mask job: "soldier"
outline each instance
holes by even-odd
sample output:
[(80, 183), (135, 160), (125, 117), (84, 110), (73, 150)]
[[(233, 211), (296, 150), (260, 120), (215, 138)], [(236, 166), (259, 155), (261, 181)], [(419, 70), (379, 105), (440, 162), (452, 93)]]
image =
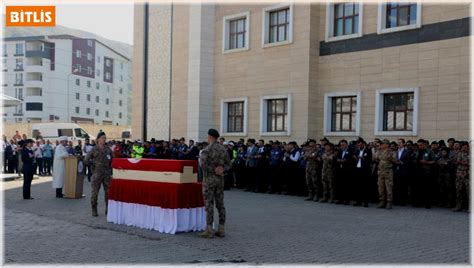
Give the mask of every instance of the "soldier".
[(218, 131), (214, 129), (209, 129), (208, 136), (209, 145), (202, 151), (200, 156), (201, 162), (201, 166), (203, 170), (203, 193), (205, 204), (207, 228), (205, 232), (201, 233), (199, 237), (208, 238), (212, 238), (214, 235), (212, 226), (214, 213), (214, 201), (219, 214), (219, 224), (218, 229), (215, 235), (219, 237), (225, 237), (224, 226), (226, 217), (224, 203), (224, 172), (230, 169), (231, 163), (228, 153), (224, 146), (217, 142), (219, 135)]
[(438, 179), (439, 190), (440, 196), (439, 195), (438, 205), (441, 207), (449, 207), (449, 203), (448, 200), (452, 199), (449, 189), (451, 188), (450, 183), (451, 185), (451, 162), (449, 158), (449, 148), (442, 148), (441, 150), (440, 157), (437, 162), (439, 168)]
[(380, 202), (377, 208), (383, 208), (392, 209), (393, 191), (393, 164), (396, 159), (395, 151), (394, 153), (389, 147), (390, 143), (388, 140), (384, 139), (381, 145), (381, 150), (376, 153), (376, 160), (378, 163), (378, 186), (379, 198)]
[(334, 150), (334, 145), (331, 143), (326, 143), (324, 147), (325, 153), (321, 156), (322, 162), (322, 177), (323, 193), (323, 197), (321, 201), (323, 203), (328, 202), (333, 203), (335, 202), (334, 183), (334, 171), (336, 162), (335, 161), (336, 153)]
[(113, 153), (109, 146), (106, 145), (106, 136), (104, 132), (99, 132), (97, 136), (97, 144), (87, 155), (85, 159), (85, 164), (92, 163), (92, 191), (91, 196), (92, 216), (96, 217), (98, 216), (97, 207), (97, 200), (99, 191), (102, 183), (104, 190), (105, 208), (105, 214), (107, 214), (108, 198), (108, 189), (112, 174), (112, 169), (111, 165), (113, 156)]
[(457, 159), (456, 187), (456, 206), (453, 211), (457, 212), (462, 210), (463, 200), (469, 205), (469, 192), (470, 188), (469, 175), (470, 161), (469, 144), (466, 142), (461, 142), (461, 150), (458, 154)]
[(304, 201), (315, 201), (315, 202), (319, 201), (318, 194), (318, 182), (317, 171), (318, 167), (317, 156), (316, 141), (311, 139), (309, 141), (309, 146), (305, 148), (305, 152), (303, 157), (306, 161), (306, 181), (308, 193), (308, 197)]

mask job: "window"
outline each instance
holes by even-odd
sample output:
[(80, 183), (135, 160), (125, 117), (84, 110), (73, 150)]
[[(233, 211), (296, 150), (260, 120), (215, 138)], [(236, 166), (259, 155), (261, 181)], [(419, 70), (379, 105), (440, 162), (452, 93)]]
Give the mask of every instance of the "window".
[(92, 54), (91, 53), (87, 53), (87, 59), (90, 61), (92, 61)]
[(81, 138), (86, 138), (88, 135), (83, 129), (79, 128), (75, 128), (74, 130), (76, 137)]
[(111, 74), (110, 76), (110, 72), (106, 72), (105, 75), (106, 75), (106, 79), (109, 80), (110, 80)]
[(331, 93), (325, 94), (324, 98), (324, 136), (359, 136), (360, 122), (361, 92), (335, 92)]
[(122, 100), (119, 100), (119, 106), (122, 106)]
[(421, 27), (421, 3), (407, 2), (387, 2), (379, 5), (378, 26), (377, 32), (380, 34), (398, 31), (413, 29)]
[(244, 107), (244, 102), (230, 102), (228, 103), (227, 104), (227, 132), (233, 133), (236, 132), (243, 132), (244, 118), (244, 113), (243, 115)]
[(120, 75), (120, 81), (123, 81), (123, 75)]
[(15, 84), (18, 85), (23, 85), (23, 74), (21, 73), (16, 73), (15, 76), (16, 80), (15, 78)]
[(95, 115), (98, 116), (99, 116), (99, 110), (97, 108), (95, 111)]
[(108, 119), (109, 115), (109, 111), (106, 111), (105, 114), (105, 115)]
[(23, 70), (23, 58), (17, 58), (16, 61), (16, 66), (15, 70)]
[(65, 136), (72, 137), (73, 135), (73, 129), (58, 129), (58, 134), (59, 138), (61, 136)]
[(80, 93), (76, 93), (76, 100), (80, 100)]
[(417, 131), (418, 99), (418, 88), (412, 89), (389, 89), (377, 90), (376, 100), (375, 129), (375, 135), (399, 135), (416, 136)]
[(99, 96), (96, 96), (95, 101), (96, 99), (96, 103), (99, 103)]
[(244, 50), (248, 50), (249, 46), (249, 18), (251, 13), (247, 12), (242, 13), (223, 17), (223, 52), (235, 52)]
[(266, 8), (263, 11), (264, 22), (263, 26), (264, 28), (262, 32), (262, 46), (264, 47), (281, 44), (287, 44), (292, 42), (292, 35), (293, 27), (292, 23), (293, 19), (293, 8), (291, 4), (283, 4), (272, 7)]
[(119, 112), (119, 119), (122, 119), (122, 114), (123, 113)]
[(79, 86), (80, 86), (80, 79), (76, 79), (76, 85)]
[(89, 94), (88, 93), (86, 97), (87, 101), (91, 101), (91, 95)]
[(97, 56), (97, 63), (100, 63), (100, 56)]
[(96, 82), (96, 89), (100, 89), (100, 83), (98, 82)]
[(15, 56), (20, 56), (24, 55), (24, 45), (23, 43), (20, 43), (16, 44), (16, 49)]
[(43, 111), (43, 103), (26, 103), (26, 111)]
[(90, 115), (90, 108), (86, 108), (86, 114), (89, 115)]
[(76, 58), (81, 58), (81, 51), (80, 50), (76, 50)]
[(99, 75), (100, 77), (100, 69), (97, 69), (96, 73), (98, 77)]
[(82, 72), (82, 66), (79, 64), (77, 64), (76, 68), (77, 66), (77, 72), (80, 72), (78, 73)]
[(123, 89), (121, 88), (119, 88), (119, 94), (122, 94), (123, 93)]
[(260, 131), (262, 136), (286, 136), (291, 134), (291, 94), (286, 95), (270, 96), (265, 96), (261, 98), (261, 105), (260, 109), (261, 121)]
[(91, 47), (93, 46), (93, 41), (91, 40), (87, 40), (87, 44), (90, 48)]
[(18, 99), (23, 100), (23, 88), (16, 88), (15, 91), (15, 97)]
[(88, 88), (92, 87), (91, 86), (91, 81), (87, 81), (86, 83)]
[(89, 65), (87, 68), (87, 73), (90, 75), (94, 74), (93, 73), (92, 69)]
[(361, 2), (350, 2), (348, 3), (337, 3), (335, 4), (331, 3), (327, 5), (326, 12), (326, 42), (335, 41), (358, 37), (362, 36), (362, 26), (363, 6)]
[(77, 115), (78, 113), (79, 115), (80, 109), (79, 107), (75, 107), (75, 111)]
[(106, 65), (107, 67), (111, 67), (111, 60), (110, 59), (106, 59)]
[(106, 105), (109, 105), (109, 99), (107, 97), (105, 103), (106, 101)]

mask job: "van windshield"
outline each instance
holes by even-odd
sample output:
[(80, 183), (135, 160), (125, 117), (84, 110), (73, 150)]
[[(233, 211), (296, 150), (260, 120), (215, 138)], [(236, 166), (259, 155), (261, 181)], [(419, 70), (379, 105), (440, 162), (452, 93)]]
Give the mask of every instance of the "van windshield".
[(72, 137), (73, 135), (73, 130), (71, 129), (58, 129), (58, 137), (65, 136)]
[(75, 134), (77, 138), (88, 138), (88, 134), (83, 130), (84, 129), (78, 128), (73, 129), (75, 130)]

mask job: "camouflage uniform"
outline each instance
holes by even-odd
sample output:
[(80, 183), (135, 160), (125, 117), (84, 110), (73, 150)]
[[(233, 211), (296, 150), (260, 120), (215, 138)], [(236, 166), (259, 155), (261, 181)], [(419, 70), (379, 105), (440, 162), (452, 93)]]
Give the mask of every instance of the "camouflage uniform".
[(322, 202), (326, 202), (329, 198), (330, 203), (334, 201), (335, 196), (334, 189), (335, 191), (334, 182), (335, 182), (334, 177), (335, 162), (334, 158), (336, 154), (335, 152), (330, 153), (326, 152), (322, 155), (322, 176), (323, 194), (323, 198)]
[(100, 188), (102, 183), (104, 190), (104, 197), (106, 208), (106, 213), (107, 215), (108, 195), (108, 190), (111, 179), (112, 173), (112, 169), (111, 165), (113, 156), (112, 150), (105, 144), (103, 148), (99, 148), (99, 146), (95, 146), (87, 155), (85, 159), (85, 164), (92, 163), (92, 184), (91, 203), (93, 211), (97, 211), (97, 201)]
[[(458, 163), (457, 171), (456, 176), (456, 209), (460, 209), (464, 200), (464, 190), (468, 199), (469, 197), (470, 184), (469, 177), (469, 164), (464, 164)], [(470, 163), (470, 153), (468, 152), (460, 151), (457, 156), (457, 162), (466, 162)]]
[(378, 162), (378, 187), (379, 199), (381, 203), (385, 203), (385, 201), (392, 202), (393, 198), (393, 163), (396, 159), (396, 153), (389, 149), (384, 150), (379, 150), (376, 154), (376, 159)]
[(307, 200), (311, 200), (317, 201), (318, 199), (318, 192), (319, 188), (318, 186), (319, 180), (318, 171), (317, 173), (318, 167), (318, 163), (316, 159), (317, 155), (318, 152), (317, 152), (316, 148), (312, 148), (310, 147), (305, 151), (304, 158), (307, 162), (306, 163), (306, 182), (309, 195), (307, 199)]
[(200, 156), (202, 169), (203, 169), (203, 195), (205, 203), (206, 217), (207, 226), (211, 226), (213, 222), (214, 210), (214, 200), (219, 214), (219, 224), (224, 226), (226, 217), (224, 203), (224, 176), (219, 176), (215, 174), (215, 170), (218, 166), (222, 166), (227, 171), (231, 166), (231, 162), (229, 156), (225, 147), (217, 142), (213, 142), (206, 147), (202, 152)]

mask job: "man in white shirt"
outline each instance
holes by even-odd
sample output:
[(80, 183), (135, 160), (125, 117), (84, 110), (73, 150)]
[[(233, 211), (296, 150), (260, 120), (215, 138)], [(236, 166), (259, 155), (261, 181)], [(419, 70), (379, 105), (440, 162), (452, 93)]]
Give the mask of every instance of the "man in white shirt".
[(44, 175), (43, 168), (43, 150), (42, 145), (38, 139), (33, 147), (33, 150), (35, 159), (34, 174), (42, 176)]

